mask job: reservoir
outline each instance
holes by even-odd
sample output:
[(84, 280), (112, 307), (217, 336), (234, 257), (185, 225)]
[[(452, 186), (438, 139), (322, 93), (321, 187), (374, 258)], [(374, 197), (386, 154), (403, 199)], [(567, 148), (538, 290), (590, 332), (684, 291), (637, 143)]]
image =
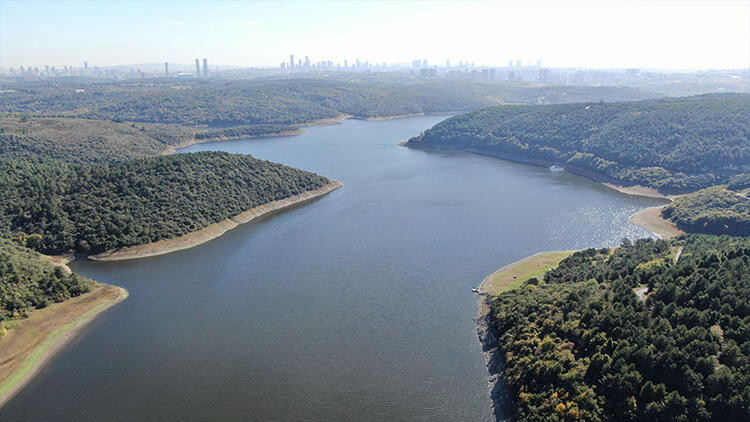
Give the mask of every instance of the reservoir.
[(341, 125), (310, 127), (305, 135), (198, 144), (179, 152), (218, 150), (247, 154), (315, 172), (344, 183), (343, 187), (313, 202), (254, 221), (198, 247), (158, 257), (118, 262), (76, 262), (71, 266), (83, 276), (128, 289), (131, 297), (101, 315), (0, 411), (0, 421), (493, 421), (482, 351), (475, 332), (477, 298), (470, 290), (497, 268), (539, 251), (618, 245), (621, 239), (652, 236), (626, 219), (638, 209), (663, 203), (655, 199), (625, 196), (592, 181), (567, 173), (468, 153), (414, 150), (395, 145), (438, 123), (446, 116), (426, 116), (382, 121), (345, 120)]

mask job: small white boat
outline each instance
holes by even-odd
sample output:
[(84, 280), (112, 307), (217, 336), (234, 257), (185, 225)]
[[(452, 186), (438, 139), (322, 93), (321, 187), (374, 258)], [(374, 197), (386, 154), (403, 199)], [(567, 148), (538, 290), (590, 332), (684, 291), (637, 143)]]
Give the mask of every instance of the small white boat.
[(472, 292), (475, 293), (479, 293), (479, 288), (472, 288)]
[(564, 170), (564, 168), (556, 165), (553, 165), (548, 168), (552, 171), (560, 171)]

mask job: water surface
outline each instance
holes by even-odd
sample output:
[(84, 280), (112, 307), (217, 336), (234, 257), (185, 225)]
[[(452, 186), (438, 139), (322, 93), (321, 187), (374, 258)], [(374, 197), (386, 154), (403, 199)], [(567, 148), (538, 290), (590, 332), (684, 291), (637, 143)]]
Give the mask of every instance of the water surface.
[(1, 421), (231, 421), (492, 421), (484, 363), (475, 331), (476, 298), (470, 289), (497, 268), (538, 251), (617, 245), (622, 237), (639, 238), (650, 234), (626, 221), (629, 214), (660, 201), (622, 195), (591, 181), (565, 173), (467, 153), (412, 150), (394, 145), (443, 120), (439, 115), (386, 121), (346, 121), (341, 125), (309, 128), (306, 135), (194, 145), (182, 151), (220, 150), (248, 154), (316, 172), (344, 183), (344, 187), (314, 202), (240, 227), (216, 240), (195, 248), (159, 257), (112, 263), (79, 262), (72, 266), (83, 275), (130, 290), (130, 298), (106, 312), (1, 411)]

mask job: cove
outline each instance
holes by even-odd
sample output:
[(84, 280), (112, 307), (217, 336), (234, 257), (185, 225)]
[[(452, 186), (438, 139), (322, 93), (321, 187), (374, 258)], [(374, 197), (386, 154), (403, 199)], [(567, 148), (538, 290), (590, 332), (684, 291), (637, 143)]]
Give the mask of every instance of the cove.
[(468, 153), (413, 150), (395, 145), (434, 125), (446, 116), (424, 116), (382, 121), (344, 120), (341, 125), (310, 127), (304, 135), (198, 144), (179, 151), (220, 150), (247, 154), (312, 171), (343, 183), (343, 187), (314, 202), (264, 217), (230, 231), (209, 243), (163, 256), (118, 262), (77, 262), (72, 265), (81, 275), (126, 288), (131, 297), (105, 312), (0, 411), (0, 421), (39, 420), (74, 421), (246, 420), (259, 421), (493, 421), (482, 351), (475, 332), (476, 298), (470, 290), (497, 268), (539, 251), (614, 246), (625, 236), (633, 239), (653, 235), (627, 221), (628, 215), (663, 201), (623, 195), (579, 176)]

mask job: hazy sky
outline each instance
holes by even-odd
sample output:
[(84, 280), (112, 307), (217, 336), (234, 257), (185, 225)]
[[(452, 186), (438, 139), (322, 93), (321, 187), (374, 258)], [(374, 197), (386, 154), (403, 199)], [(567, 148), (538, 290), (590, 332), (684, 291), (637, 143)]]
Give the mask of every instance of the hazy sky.
[(463, 60), (485, 65), (505, 65), (509, 59), (542, 60), (545, 66), (566, 67), (717, 68), (750, 68), (750, 0), (722, 2), (718, 1), (546, 1), (408, 2), (386, 1), (269, 2), (237, 1), (66, 1), (0, 0), (0, 66), (82, 65), (84, 59), (92, 66), (172, 62), (190, 64), (195, 57), (208, 57), (209, 63), (246, 66), (277, 66), (293, 52), (297, 58), (309, 55), (312, 61), (327, 59), (338, 61), (359, 59), (375, 62), (406, 62), (423, 57), (434, 63)]

